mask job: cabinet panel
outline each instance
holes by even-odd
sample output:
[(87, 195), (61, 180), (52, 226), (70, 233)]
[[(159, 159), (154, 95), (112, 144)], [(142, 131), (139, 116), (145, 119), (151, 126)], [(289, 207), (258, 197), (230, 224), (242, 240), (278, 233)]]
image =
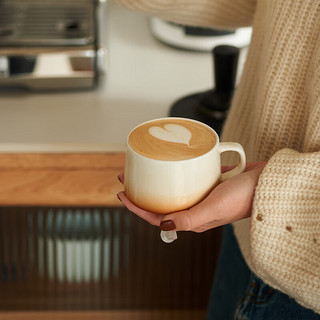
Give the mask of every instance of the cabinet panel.
[(207, 303), (220, 244), (220, 229), (208, 231), (202, 234), (180, 231), (178, 240), (171, 244), (164, 244), (159, 237), (159, 229), (150, 225), (123, 208), (99, 207), (1, 207), (0, 212), (0, 311), (63, 310), (161, 310), (205, 310)]

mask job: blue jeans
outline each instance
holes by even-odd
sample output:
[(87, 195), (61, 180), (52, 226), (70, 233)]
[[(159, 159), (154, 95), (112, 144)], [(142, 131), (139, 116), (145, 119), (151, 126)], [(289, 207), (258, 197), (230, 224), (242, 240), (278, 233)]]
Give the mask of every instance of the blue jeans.
[(242, 256), (231, 225), (224, 226), (222, 245), (218, 264), (213, 285), (211, 292), (207, 315), (207, 320), (307, 320), (320, 320), (320, 315), (315, 313), (311, 310), (303, 307), (297, 303), (293, 299), (281, 292), (272, 288), (266, 284), (249, 270)]

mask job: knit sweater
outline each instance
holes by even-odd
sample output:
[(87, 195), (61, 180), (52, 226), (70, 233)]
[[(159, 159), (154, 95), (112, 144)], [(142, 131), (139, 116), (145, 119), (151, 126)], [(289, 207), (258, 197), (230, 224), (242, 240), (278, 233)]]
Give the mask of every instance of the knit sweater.
[(253, 32), (246, 62), (222, 135), (223, 141), (236, 141), (242, 144), (246, 152), (248, 161), (264, 160), (268, 162), (259, 180), (255, 193), (251, 218), (234, 223), (235, 233), (244, 258), (252, 271), (273, 287), (291, 296), (301, 305), (320, 313), (320, 31), (320, 1), (303, 0), (288, 1), (276, 0), (116, 0), (114, 1), (129, 8), (179, 23), (199, 26), (220, 28), (232, 28), (253, 25)]

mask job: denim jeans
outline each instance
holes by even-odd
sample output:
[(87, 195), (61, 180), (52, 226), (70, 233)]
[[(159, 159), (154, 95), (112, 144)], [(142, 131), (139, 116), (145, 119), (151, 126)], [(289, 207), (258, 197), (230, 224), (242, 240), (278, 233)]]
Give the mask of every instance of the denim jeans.
[(213, 285), (211, 292), (207, 315), (207, 320), (320, 320), (320, 315), (315, 313), (311, 310), (303, 307), (297, 303), (292, 298), (281, 292), (272, 288), (266, 284), (249, 270), (242, 256), (231, 225), (224, 226), (222, 245), (218, 264)]

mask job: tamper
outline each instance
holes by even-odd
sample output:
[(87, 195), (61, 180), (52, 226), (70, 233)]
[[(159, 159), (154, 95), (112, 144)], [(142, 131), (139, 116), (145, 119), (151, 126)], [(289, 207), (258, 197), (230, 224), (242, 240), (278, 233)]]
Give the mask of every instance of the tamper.
[(210, 126), (219, 134), (221, 131), (230, 106), (235, 88), (236, 79), (238, 64), (240, 49), (236, 47), (228, 45), (222, 45), (215, 47), (212, 51), (213, 55), (214, 75), (215, 85), (213, 89), (202, 92), (189, 95), (180, 99), (173, 104), (170, 110), (169, 116), (191, 118), (205, 123)]

